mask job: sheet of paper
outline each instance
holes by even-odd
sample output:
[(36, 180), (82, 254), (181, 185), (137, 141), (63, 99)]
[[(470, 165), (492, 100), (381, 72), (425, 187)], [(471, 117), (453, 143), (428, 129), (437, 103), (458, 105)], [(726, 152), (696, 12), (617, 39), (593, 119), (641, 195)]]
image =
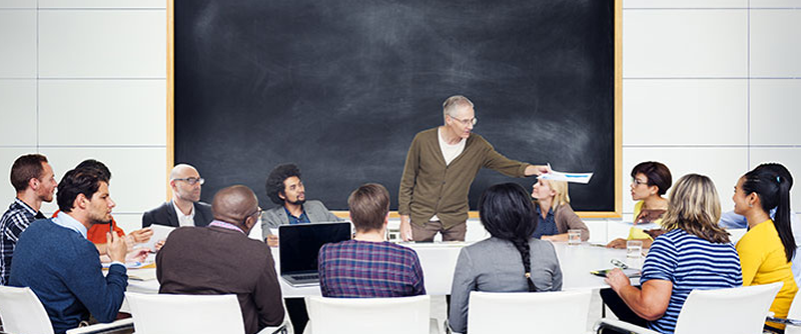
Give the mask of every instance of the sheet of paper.
[[(559, 181), (565, 181), (573, 183), (588, 184), (594, 173), (577, 173), (561, 172), (552, 170), (549, 173), (538, 176), (539, 179)], [(548, 164), (548, 165), (550, 169), (550, 164)]]
[(143, 281), (153, 280), (157, 279), (156, 273), (156, 269), (134, 269), (132, 270), (128, 270), (127, 274), (130, 280), (131, 279)]
[(168, 226), (154, 224), (149, 227), (153, 230), (153, 234), (147, 242), (140, 244), (136, 245), (135, 248), (142, 247), (146, 247), (152, 250), (155, 250), (155, 244), (159, 241), (167, 239), (168, 235), (176, 228)]

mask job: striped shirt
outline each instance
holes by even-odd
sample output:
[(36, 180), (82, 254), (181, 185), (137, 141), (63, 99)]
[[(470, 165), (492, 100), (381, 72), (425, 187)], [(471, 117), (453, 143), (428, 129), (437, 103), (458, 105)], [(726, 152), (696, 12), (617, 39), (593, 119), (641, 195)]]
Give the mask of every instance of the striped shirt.
[(339, 243), (323, 245), (319, 252), (318, 265), (322, 295), (326, 297), (341, 297), (348, 298), (371, 297), (398, 297), (420, 295), (425, 294), (423, 274), (416, 252), (409, 248), (387, 242), (375, 242), (352, 240), (348, 240)]
[(662, 333), (673, 333), (679, 313), (689, 293), (695, 289), (713, 289), (737, 287), (742, 285), (742, 277), (739, 257), (732, 243), (715, 244), (679, 229), (675, 229), (655, 239), (645, 260), (642, 271), (641, 284), (653, 279), (670, 281), (673, 285), (670, 300), (665, 314), (660, 318), (649, 323), (649, 328)]
[(42, 213), (35, 210), (18, 198), (17, 197), (0, 219), (0, 255), (2, 258), (0, 261), (0, 285), (7, 285), (10, 275), (11, 265), (12, 259), (16, 244), (21, 234), (34, 220), (47, 218)]

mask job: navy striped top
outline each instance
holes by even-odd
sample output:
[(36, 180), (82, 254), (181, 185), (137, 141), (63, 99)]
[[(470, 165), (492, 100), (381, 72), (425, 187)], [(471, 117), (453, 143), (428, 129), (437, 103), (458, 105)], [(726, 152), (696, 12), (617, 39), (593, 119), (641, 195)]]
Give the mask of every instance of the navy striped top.
[(738, 287), (742, 285), (742, 276), (739, 257), (735, 247), (731, 243), (715, 244), (679, 229), (675, 229), (655, 239), (645, 260), (642, 272), (641, 283), (651, 280), (666, 280), (673, 283), (672, 292), (666, 312), (662, 317), (649, 323), (649, 328), (662, 333), (673, 333), (679, 313), (689, 293), (695, 289), (712, 289)]

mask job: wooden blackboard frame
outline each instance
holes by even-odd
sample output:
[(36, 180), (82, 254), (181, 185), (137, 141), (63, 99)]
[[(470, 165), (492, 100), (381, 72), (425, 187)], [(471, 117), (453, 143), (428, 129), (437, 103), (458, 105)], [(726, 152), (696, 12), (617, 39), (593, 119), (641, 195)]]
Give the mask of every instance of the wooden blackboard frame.
[[(614, 190), (615, 198), (614, 211), (578, 211), (578, 215), (583, 218), (620, 218), (622, 214), (622, 0), (614, 0), (614, 165)], [(175, 94), (175, 48), (174, 41), (175, 35), (174, 0), (167, 0), (167, 56), (166, 63), (167, 77), (166, 134), (166, 156), (165, 181), (167, 181), (175, 160), (174, 110)], [(170, 187), (166, 185), (166, 199), (170, 200), (172, 196)], [(334, 213), (341, 217), (347, 217), (348, 211), (335, 211)], [(469, 218), (478, 218), (478, 211), (470, 211)], [(392, 211), (391, 218), (399, 218), (397, 211)]]

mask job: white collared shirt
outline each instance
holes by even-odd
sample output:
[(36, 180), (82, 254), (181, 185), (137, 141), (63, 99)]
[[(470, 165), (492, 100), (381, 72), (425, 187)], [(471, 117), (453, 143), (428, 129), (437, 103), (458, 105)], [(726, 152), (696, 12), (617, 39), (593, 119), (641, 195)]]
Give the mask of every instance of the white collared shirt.
[(83, 238), (87, 238), (87, 228), (81, 223), (66, 213), (60, 211), (59, 214), (51, 220), (54, 223), (65, 228), (70, 229), (77, 232), (83, 236)]
[(194, 217), (195, 213), (193, 204), (190, 214), (186, 215), (181, 211), (179, 207), (175, 204), (174, 200), (171, 202), (173, 206), (176, 213), (179, 224), (180, 227), (187, 226), (195, 226), (194, 221)]

